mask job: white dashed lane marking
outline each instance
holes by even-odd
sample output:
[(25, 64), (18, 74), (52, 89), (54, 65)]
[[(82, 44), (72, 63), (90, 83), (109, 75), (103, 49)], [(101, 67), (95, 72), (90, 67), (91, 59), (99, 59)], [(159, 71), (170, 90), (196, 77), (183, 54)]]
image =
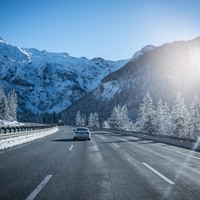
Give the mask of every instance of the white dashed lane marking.
[(121, 147), (120, 146), (114, 143), (111, 143), (117, 147)]
[(156, 174), (167, 182), (172, 185), (176, 184), (169, 179), (157, 171), (147, 164), (145, 163), (142, 164), (144, 165)]
[(52, 177), (52, 175), (47, 175), (46, 177), (37, 187), (26, 199), (27, 200), (33, 200), (37, 195), (43, 188)]
[(71, 145), (70, 149), (69, 147), (69, 151), (71, 151), (73, 149), (74, 145)]

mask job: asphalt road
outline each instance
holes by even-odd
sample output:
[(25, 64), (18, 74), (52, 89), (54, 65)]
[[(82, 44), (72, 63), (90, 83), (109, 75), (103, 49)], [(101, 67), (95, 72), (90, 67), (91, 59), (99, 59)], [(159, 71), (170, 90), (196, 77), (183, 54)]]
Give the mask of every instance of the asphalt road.
[(189, 150), (131, 136), (127, 136), (120, 134), (111, 133), (104, 131), (92, 131), (92, 140), (88, 141), (80, 140), (72, 141), (72, 128), (66, 127), (60, 127), (58, 132), (37, 141), (4, 151), (0, 152), (0, 200), (29, 200), (33, 199), (40, 200), (100, 200), (110, 200), (114, 199), (121, 200), (141, 200), (146, 199), (150, 200), (163, 199), (197, 200), (200, 199), (200, 153)]

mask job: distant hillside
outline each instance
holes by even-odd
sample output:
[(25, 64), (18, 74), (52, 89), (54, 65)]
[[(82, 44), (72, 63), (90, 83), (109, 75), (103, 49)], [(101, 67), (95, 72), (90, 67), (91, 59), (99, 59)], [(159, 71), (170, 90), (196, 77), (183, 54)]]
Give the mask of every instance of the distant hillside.
[(152, 46), (146, 51), (137, 53), (124, 67), (110, 74), (103, 79), (96, 89), (67, 108), (62, 114), (62, 118), (68, 123), (73, 123), (76, 114), (78, 110), (83, 114), (89, 115), (92, 112), (98, 111), (101, 122), (109, 117), (114, 106), (118, 104), (122, 105), (126, 104), (129, 110), (130, 117), (134, 120), (137, 116), (138, 108), (144, 95), (149, 91), (155, 103), (156, 103), (160, 97), (164, 102), (167, 102), (171, 105), (179, 91), (185, 99), (185, 103), (188, 104), (196, 93), (200, 96), (200, 37), (199, 37), (189, 41), (177, 41), (173, 43), (169, 43), (158, 47), (152, 48)]

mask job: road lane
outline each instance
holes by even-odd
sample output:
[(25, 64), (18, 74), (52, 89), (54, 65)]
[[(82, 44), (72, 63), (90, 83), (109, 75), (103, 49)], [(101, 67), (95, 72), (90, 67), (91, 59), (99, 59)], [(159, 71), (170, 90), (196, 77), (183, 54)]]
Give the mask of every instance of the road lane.
[[(199, 160), (193, 159), (184, 155), (162, 149), (151, 145), (152, 144), (158, 144), (154, 142), (149, 140), (142, 140), (144, 139), (128, 136), (118, 136), (112, 133), (108, 134), (104, 133), (105, 134), (101, 133), (105, 139), (103, 141), (101, 136), (99, 138), (103, 144), (104, 143), (111, 145), (113, 143), (120, 145), (120, 149), (119, 153), (123, 152), (124, 157), (128, 158), (127, 154), (131, 156), (141, 163), (147, 163), (155, 169), (171, 180), (177, 184), (173, 187), (167, 186), (165, 188), (159, 187), (156, 189), (163, 190), (163, 198), (176, 199), (185, 199), (186, 197), (189, 199), (199, 199), (200, 197), (198, 190), (198, 186), (200, 185), (200, 167), (199, 169), (200, 164)], [(174, 149), (178, 149), (178, 151), (183, 151), (189, 155), (194, 155), (198, 158), (200, 156), (199, 152), (196, 152), (176, 147), (172, 147)], [(154, 178), (150, 178), (153, 185), (158, 186)], [(171, 149), (171, 145), (161, 144), (166, 146)], [(146, 181), (148, 181), (150, 173), (146, 177)], [(140, 170), (137, 172), (140, 173)]]
[[(49, 174), (54, 174), (57, 170), (57, 166), (60, 161), (60, 158), (65, 156), (69, 151), (70, 145), (73, 141), (70, 137), (66, 135), (64, 131), (59, 131), (52, 135), (42, 139), (29, 144), (23, 145), (20, 147), (11, 149), (0, 154), (0, 199), (24, 199), (28, 197), (31, 193), (45, 177)], [(68, 142), (59, 142), (59, 146), (57, 141), (60, 141), (62, 138)]]

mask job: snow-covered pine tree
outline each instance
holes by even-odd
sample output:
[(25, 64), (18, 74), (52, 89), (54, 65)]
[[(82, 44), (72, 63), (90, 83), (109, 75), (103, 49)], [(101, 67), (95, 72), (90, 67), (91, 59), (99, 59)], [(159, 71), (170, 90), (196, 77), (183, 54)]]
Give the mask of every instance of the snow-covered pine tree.
[(103, 128), (110, 128), (107, 120), (106, 119), (103, 123)]
[(109, 127), (112, 129), (119, 129), (120, 126), (119, 125), (120, 113), (121, 109), (119, 105), (118, 106), (118, 107), (115, 106), (111, 114), (111, 116), (108, 121)]
[(17, 112), (18, 102), (18, 98), (17, 94), (15, 90), (14, 89), (8, 97), (8, 104), (10, 111), (10, 115), (13, 120), (13, 121), (17, 121)]
[(93, 127), (98, 128), (99, 128), (99, 117), (97, 112), (96, 111), (93, 115)]
[(78, 126), (80, 126), (82, 123), (80, 112), (79, 110), (76, 115), (75, 121), (75, 125)]
[(118, 127), (122, 130), (129, 130), (129, 128), (130, 122), (129, 124), (128, 110), (125, 104), (121, 109), (120, 116), (120, 127)]
[(192, 138), (196, 138), (194, 139), (198, 138), (199, 135), (200, 137), (200, 102), (197, 95), (195, 95), (193, 99), (189, 108), (190, 113), (189, 126), (189, 136)]
[(170, 135), (172, 134), (172, 119), (170, 109), (167, 103), (165, 103), (163, 107), (163, 119), (164, 121), (165, 133), (163, 134)]
[(7, 100), (5, 95), (2, 95), (0, 99), (0, 118), (1, 120), (5, 120), (7, 121), (11, 119), (10, 114), (10, 109), (9, 109)]
[(129, 121), (128, 125), (128, 129), (126, 130), (133, 131), (137, 131), (137, 130), (134, 123), (131, 121)]
[(82, 117), (82, 126), (86, 126), (87, 122), (87, 118), (86, 114), (83, 114)]
[(143, 98), (141, 106), (139, 108), (139, 113), (138, 115), (139, 117), (136, 123), (136, 124), (138, 131), (150, 133), (155, 133), (154, 120), (154, 115), (153, 102), (149, 92), (147, 92), (145, 96)]
[(85, 126), (85, 119), (83, 118), (81, 118), (81, 126)]
[(157, 106), (155, 112), (154, 122), (155, 132), (156, 134), (160, 134), (162, 135), (166, 133), (165, 126), (164, 111), (163, 104), (161, 99), (159, 99), (158, 103), (157, 101)]
[(93, 127), (93, 113), (90, 113), (90, 115), (88, 121), (88, 125), (89, 127)]
[(173, 124), (172, 128), (172, 132), (174, 136), (183, 137), (187, 137), (188, 135), (188, 122), (189, 114), (185, 104), (184, 105), (184, 100), (179, 92), (178, 94), (174, 102), (173, 101), (172, 112), (172, 124)]
[(107, 126), (113, 129), (122, 130), (130, 130), (130, 128), (133, 128), (132, 124), (129, 119), (128, 114), (128, 110), (125, 104), (121, 109), (120, 105), (116, 106), (118, 107), (115, 106), (111, 114), (111, 117), (109, 118), (107, 124), (108, 122)]

